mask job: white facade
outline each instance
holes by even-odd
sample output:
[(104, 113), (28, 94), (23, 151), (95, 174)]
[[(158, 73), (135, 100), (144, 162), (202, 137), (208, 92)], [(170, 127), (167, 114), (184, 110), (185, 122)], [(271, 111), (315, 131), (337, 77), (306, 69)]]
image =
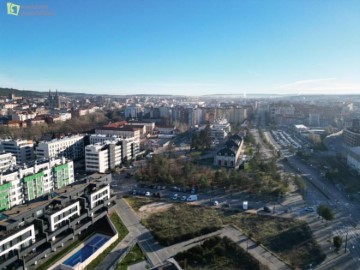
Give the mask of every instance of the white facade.
[(80, 215), (80, 205), (79, 201), (76, 202), (60, 210), (53, 214), (49, 215), (49, 219), (50, 227), (51, 231), (55, 231), (61, 224), (63, 221), (67, 220), (71, 217), (75, 215)]
[(0, 175), (1, 199), (8, 198), (8, 203), (2, 202), (1, 209), (7, 209), (13, 207), (13, 206), (22, 204), (26, 201), (30, 201), (46, 194), (49, 194), (57, 188), (73, 183), (75, 181), (73, 163), (74, 162), (64, 159), (60, 159), (43, 161), (36, 163), (31, 166), (15, 167), (10, 170), (2, 172)]
[[(106, 143), (110, 145), (115, 144), (114, 148), (114, 152), (110, 152), (110, 160), (109, 160), (111, 165), (108, 167), (112, 168), (115, 166), (119, 165), (125, 160), (130, 160), (136, 158), (140, 151), (140, 145), (139, 141), (134, 137), (129, 137), (125, 139), (115, 135), (101, 134), (92, 134), (90, 137), (90, 144), (101, 143)], [(120, 146), (121, 145), (121, 160), (119, 160)], [(115, 159), (111, 159), (114, 155)], [(119, 146), (119, 142), (121, 143), (120, 145)], [(115, 164), (114, 166), (111, 164)]]
[(110, 187), (108, 186), (106, 186), (102, 188), (95, 192), (90, 195), (90, 201), (91, 209), (93, 209), (96, 205), (97, 207), (98, 202), (102, 201), (103, 200), (108, 200), (110, 197)]
[(10, 153), (1, 153), (0, 156), (0, 172), (9, 169), (11, 167), (16, 165), (16, 157), (14, 156)]
[[(91, 171), (103, 173), (110, 169), (115, 167), (121, 165), (123, 158), (123, 147), (127, 145), (127, 140), (114, 140), (112, 141), (105, 141), (101, 143), (98, 143), (86, 146), (85, 151), (85, 159), (86, 171)], [(129, 147), (129, 151), (130, 151), (129, 155), (131, 155), (131, 147)]]
[(105, 144), (97, 143), (99, 144), (90, 145), (86, 146), (85, 151), (85, 161), (86, 171), (90, 171), (103, 173), (107, 171), (109, 168), (109, 149), (107, 145)]
[(31, 140), (1, 140), (0, 143), (0, 150), (9, 153), (14, 154), (12, 155), (16, 157), (16, 160), (17, 164), (23, 164), (33, 160), (34, 156), (33, 143)]
[[(33, 243), (35, 242), (35, 229), (34, 225), (32, 225), (0, 241), (0, 256), (1, 256), (8, 253), (12, 250), (20, 249), (29, 246)], [(21, 239), (21, 241), (19, 241), (15, 244), (11, 244), (14, 239)]]
[(76, 136), (67, 137), (60, 139), (55, 139), (51, 141), (44, 141), (39, 143), (36, 149), (36, 154), (38, 158), (44, 158), (48, 159), (63, 156), (70, 159), (78, 159), (84, 156), (84, 135), (74, 135)]

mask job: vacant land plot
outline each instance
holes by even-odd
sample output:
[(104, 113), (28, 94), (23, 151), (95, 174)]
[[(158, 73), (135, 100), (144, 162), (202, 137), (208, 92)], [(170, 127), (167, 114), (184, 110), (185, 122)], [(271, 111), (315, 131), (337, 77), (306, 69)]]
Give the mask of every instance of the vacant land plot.
[(159, 201), (160, 200), (155, 198), (141, 197), (127, 197), (125, 199), (134, 210), (137, 211), (143, 206), (151, 203)]
[(142, 220), (143, 224), (151, 230), (155, 238), (163, 245), (169, 245), (180, 242), (205, 234), (218, 230), (222, 227), (222, 223), (220, 215), (215, 209), (209, 209), (193, 205), (177, 204), (168, 209), (167, 211), (155, 213), (151, 215), (147, 218)]
[(267, 268), (259, 264), (259, 262), (228, 238), (222, 238), (215, 236), (205, 241), (202, 245), (196, 246), (184, 252), (177, 254), (175, 258), (184, 269), (191, 270), (227, 270), (242, 269), (263, 270)]
[(267, 216), (263, 216), (248, 214), (237, 214), (235, 215), (226, 217), (226, 221), (234, 224), (241, 228), (248, 234), (252, 235), (252, 238), (258, 243), (263, 245), (287, 261), (295, 267), (303, 268), (311, 264), (314, 266), (325, 260), (325, 256), (316, 242), (313, 238), (312, 233), (306, 222), (291, 219)]

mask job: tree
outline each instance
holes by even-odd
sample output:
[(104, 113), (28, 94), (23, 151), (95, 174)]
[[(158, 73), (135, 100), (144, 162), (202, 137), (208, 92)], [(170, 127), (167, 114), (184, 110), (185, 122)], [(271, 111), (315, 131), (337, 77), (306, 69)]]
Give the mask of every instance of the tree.
[(333, 239), (333, 244), (336, 250), (338, 251), (340, 248), (342, 244), (342, 238), (339, 236), (335, 236)]
[(320, 204), (317, 208), (317, 212), (319, 215), (320, 216), (327, 221), (332, 220), (334, 219), (334, 215), (331, 209), (327, 206), (323, 204)]

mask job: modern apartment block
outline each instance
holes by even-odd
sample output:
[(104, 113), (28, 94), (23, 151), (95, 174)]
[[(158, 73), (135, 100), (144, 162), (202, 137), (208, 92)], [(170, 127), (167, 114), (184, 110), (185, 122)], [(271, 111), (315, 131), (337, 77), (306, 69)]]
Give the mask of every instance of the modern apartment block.
[(54, 139), (50, 141), (43, 141), (38, 144), (36, 148), (36, 154), (37, 158), (44, 158), (49, 159), (63, 156), (69, 159), (76, 160), (84, 157), (84, 135), (75, 135), (75, 136), (60, 138), (62, 139)]
[[(140, 151), (140, 144), (138, 140), (134, 137), (132, 137), (122, 138), (121, 136), (105, 134), (93, 134), (91, 135), (90, 136), (90, 144), (102, 143), (111, 141), (113, 143), (114, 141), (119, 142), (120, 142), (119, 145), (121, 145), (121, 159), (120, 163), (123, 161), (128, 160), (135, 159), (138, 154)], [(114, 159), (114, 163), (118, 161)], [(112, 160), (109, 161), (112, 162)]]
[(107, 144), (102, 143), (99, 143), (95, 144), (86, 146), (85, 151), (85, 161), (86, 171), (91, 171), (103, 173), (107, 171), (109, 168), (109, 148)]
[[(135, 159), (139, 151), (139, 146), (136, 140), (131, 138), (125, 139), (118, 139), (110, 141), (97, 142), (97, 143), (86, 146), (85, 151), (85, 163), (87, 171), (91, 171), (104, 173), (108, 170), (120, 165), (123, 161)], [(99, 135), (90, 138), (90, 142), (98, 139)]]
[(10, 153), (2, 152), (4, 153), (0, 153), (0, 172), (1, 172), (10, 168), (16, 165), (16, 157), (14, 156)]
[(34, 156), (34, 149), (33, 151), (34, 146), (33, 142), (30, 140), (0, 140), (0, 150), (6, 152), (6, 153), (10, 153), (14, 156), (15, 156), (17, 164), (23, 164), (33, 160)]
[(33, 200), (46, 194), (53, 192), (54, 190), (70, 184), (74, 182), (74, 173), (73, 162), (65, 159), (64, 157), (60, 159), (44, 160), (38, 160), (32, 163), (29, 163), (23, 166), (13, 167), (5, 171), (0, 174), (0, 210), (5, 210), (17, 205), (19, 205)]
[(109, 228), (110, 233), (116, 233), (107, 216), (108, 210), (114, 205), (115, 197), (111, 195), (110, 190), (111, 175), (101, 174), (93, 174), (79, 181), (73, 183), (27, 204), (19, 205), (1, 213), (0, 224), (0, 269), (32, 270), (47, 260), (46, 258), (56, 253), (61, 248), (70, 244), (75, 240), (79, 238), (85, 237), (97, 231), (103, 232)]

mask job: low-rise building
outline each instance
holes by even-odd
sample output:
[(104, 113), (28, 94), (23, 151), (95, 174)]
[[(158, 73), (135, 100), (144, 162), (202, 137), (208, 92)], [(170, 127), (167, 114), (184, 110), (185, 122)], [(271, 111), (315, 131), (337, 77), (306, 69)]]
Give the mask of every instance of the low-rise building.
[(240, 155), (242, 150), (243, 145), (243, 141), (240, 135), (232, 135), (225, 143), (225, 147), (219, 150), (216, 154), (214, 160), (214, 165), (224, 167), (228, 167), (232, 168), (237, 167), (240, 159)]

